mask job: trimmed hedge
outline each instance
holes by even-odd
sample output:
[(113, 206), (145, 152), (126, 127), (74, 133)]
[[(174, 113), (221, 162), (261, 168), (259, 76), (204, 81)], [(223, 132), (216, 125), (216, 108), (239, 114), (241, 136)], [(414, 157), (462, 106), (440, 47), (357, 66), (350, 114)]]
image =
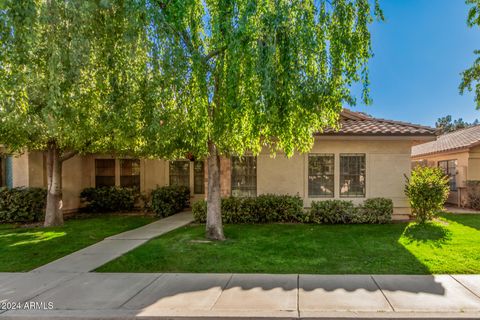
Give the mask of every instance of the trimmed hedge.
[(97, 188), (87, 188), (82, 191), (80, 195), (82, 202), (87, 203), (83, 211), (96, 213), (111, 212), (131, 211), (135, 208), (135, 203), (139, 195), (137, 190), (131, 188), (111, 187), (101, 187)]
[(0, 188), (0, 222), (36, 222), (41, 221), (44, 217), (45, 212), (47, 191), (41, 188), (16, 188), (10, 189), (4, 188)]
[[(257, 197), (247, 198), (241, 198), (231, 197), (222, 199), (222, 221), (227, 224), (270, 223), (286, 223), (291, 222), (296, 223), (300, 222), (318, 224), (336, 224), (359, 223), (381, 224), (391, 222), (393, 211), (393, 200), (384, 198), (376, 198), (366, 199), (362, 205), (356, 207), (352, 201), (336, 200), (313, 201), (310, 210), (304, 213), (303, 208), (303, 202), (301, 198), (297, 196), (277, 195), (261, 195)], [(195, 222), (200, 223), (205, 223), (206, 219), (207, 205), (205, 201), (197, 201), (192, 206), (192, 210)]]
[(183, 186), (168, 186), (164, 187), (160, 187), (156, 189), (151, 192), (151, 208), (158, 216), (162, 217), (166, 217), (174, 214), (181, 211), (189, 205), (190, 193), (190, 188)]
[(339, 224), (358, 223), (381, 224), (390, 222), (393, 212), (393, 202), (391, 199), (381, 198), (371, 198), (365, 200), (363, 204), (357, 207), (355, 207), (352, 201), (338, 200), (313, 201), (310, 210), (306, 216), (305, 222), (312, 223)]
[(365, 200), (363, 204), (359, 208), (359, 213), (360, 223), (381, 224), (387, 223), (391, 222), (393, 213), (393, 202), (391, 199), (383, 198), (371, 198)]
[[(264, 194), (257, 197), (244, 197), (246, 198), (235, 197), (223, 198), (221, 203), (222, 215), (222, 222), (229, 224), (238, 224), (267, 223), (280, 222), (284, 223), (293, 222), (303, 222), (304, 217), (303, 206), (303, 200), (298, 196)], [(206, 223), (207, 205), (205, 201), (198, 201), (193, 204), (192, 209), (195, 221), (199, 223)]]
[(305, 222), (312, 223), (321, 224), (323, 223), (328, 224), (351, 223), (356, 220), (356, 216), (358, 215), (358, 211), (355, 207), (352, 201), (336, 200), (324, 200), (322, 201), (312, 201), (311, 208), (307, 214)]

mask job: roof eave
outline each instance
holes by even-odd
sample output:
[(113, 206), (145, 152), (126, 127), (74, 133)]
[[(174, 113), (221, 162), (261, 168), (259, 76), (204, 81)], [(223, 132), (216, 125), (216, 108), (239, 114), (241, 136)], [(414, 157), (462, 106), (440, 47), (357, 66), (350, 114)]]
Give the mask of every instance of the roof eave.
[(436, 137), (435, 135), (416, 134), (395, 134), (397, 135), (389, 134), (363, 134), (331, 133), (318, 133), (314, 135), (316, 138), (331, 139), (335, 140), (344, 139), (352, 139), (359, 140), (357, 139), (374, 140), (400, 140), (417, 141), (426, 142), (435, 141)]
[(461, 152), (465, 151), (469, 151), (470, 149), (475, 147), (480, 146), (480, 141), (478, 141), (466, 146), (460, 146), (455, 148), (451, 148), (443, 150), (430, 152), (423, 153), (414, 155), (412, 153), (412, 158), (414, 158), (428, 156), (443, 154), (448, 154)]

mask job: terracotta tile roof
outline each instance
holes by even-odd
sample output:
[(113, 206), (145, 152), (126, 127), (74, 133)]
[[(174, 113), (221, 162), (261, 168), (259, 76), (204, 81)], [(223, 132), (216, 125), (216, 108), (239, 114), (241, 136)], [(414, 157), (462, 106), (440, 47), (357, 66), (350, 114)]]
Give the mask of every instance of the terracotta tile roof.
[(404, 122), (375, 118), (371, 117), (365, 114), (344, 109), (341, 114), (340, 121), (340, 129), (337, 131), (330, 128), (325, 129), (320, 135), (355, 135), (374, 136), (378, 135), (383, 136), (435, 136), (435, 129), (428, 127)]
[(418, 156), (430, 154), (457, 150), (470, 148), (475, 145), (480, 144), (480, 125), (472, 127), (459, 130), (439, 136), (437, 140), (412, 147), (412, 156)]

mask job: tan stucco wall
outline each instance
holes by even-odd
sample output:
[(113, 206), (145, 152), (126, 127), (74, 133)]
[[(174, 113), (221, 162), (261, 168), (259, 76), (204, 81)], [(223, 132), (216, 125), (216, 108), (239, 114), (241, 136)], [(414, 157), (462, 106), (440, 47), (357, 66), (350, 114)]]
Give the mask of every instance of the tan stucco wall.
[[(167, 162), (164, 160), (152, 159), (154, 160), (142, 160), (141, 163), (141, 183), (143, 191), (147, 192), (159, 187), (168, 185), (168, 177)], [(142, 178), (143, 174), (143, 180)]]
[(88, 157), (76, 156), (63, 163), (62, 181), (63, 195), (63, 209), (66, 211), (72, 211), (79, 208), (81, 206), (80, 199), (80, 193), (83, 189), (91, 186), (89, 176), (87, 173), (89, 172)]
[(12, 167), (13, 187), (43, 187), (46, 176), (44, 175), (43, 158), (43, 153), (39, 152), (25, 152), (21, 154), (13, 155), (12, 162)]
[(12, 183), (13, 187), (25, 187), (29, 186), (29, 170), (28, 151), (20, 155), (15, 155), (12, 159)]
[(480, 180), (480, 146), (476, 146), (478, 147), (471, 148), (469, 153), (468, 166), (468, 180)]
[[(351, 200), (356, 204), (360, 204), (367, 198), (376, 197), (385, 197), (393, 200), (396, 214), (410, 214), (408, 200), (404, 194), (404, 175), (410, 175), (410, 159), (411, 141), (382, 141), (348, 140), (350, 141), (317, 139), (310, 153), (324, 153), (335, 154), (335, 195), (333, 199)], [(268, 193), (298, 195), (304, 199), (304, 206), (309, 207), (312, 201), (319, 201), (333, 198), (308, 198), (308, 154), (295, 154), (290, 160), (283, 155), (278, 155), (274, 159), (265, 150), (257, 159), (257, 194)], [(366, 198), (352, 198), (339, 197), (340, 157), (340, 153), (366, 153)]]
[[(86, 159), (85, 157), (76, 156), (64, 162), (62, 175), (63, 193), (63, 208), (66, 212), (75, 210), (80, 207), (80, 200), (79, 196), (81, 191), (90, 185), (88, 166), (85, 165)], [(47, 182), (45, 160), (43, 152), (29, 152), (23, 154), (19, 157), (15, 157), (12, 164), (13, 170), (13, 187), (19, 187), (25, 186), (34, 187), (47, 187)]]
[[(331, 140), (317, 138), (310, 153), (333, 153), (335, 157), (335, 199), (351, 200), (358, 205), (367, 198), (376, 197), (385, 197), (393, 200), (397, 217), (410, 213), (408, 202), (403, 192), (404, 182), (404, 175), (410, 175), (410, 156), (411, 142), (403, 140), (362, 140), (358, 139), (348, 140)], [(263, 150), (257, 159), (257, 194), (269, 193), (298, 195), (304, 199), (305, 206), (309, 207), (312, 200), (321, 200), (326, 198), (308, 198), (308, 154), (295, 154), (291, 159), (279, 154), (273, 159), (267, 150)], [(95, 186), (95, 158), (115, 158), (110, 155), (87, 155), (74, 157), (64, 163), (63, 180), (64, 210), (69, 211), (77, 209), (80, 205), (79, 193), (85, 188)], [(366, 198), (339, 198), (340, 153), (366, 153)], [(169, 161), (154, 159), (142, 159), (140, 163), (141, 167), (141, 191), (147, 193), (158, 186), (164, 186), (169, 184)], [(13, 161), (18, 172), (13, 176), (21, 183), (28, 185), (33, 182), (38, 186), (45, 185), (45, 173), (40, 171), (44, 166), (44, 158), (42, 154), (33, 154), (29, 156), (23, 156)], [(230, 196), (231, 171), (229, 158), (221, 158), (221, 187), (223, 196)], [(203, 199), (206, 195), (193, 195), (193, 201)], [(21, 169), (27, 167), (29, 175), (21, 174)], [(116, 160), (117, 181), (120, 163)], [(192, 165), (191, 186), (193, 191), (193, 167)]]

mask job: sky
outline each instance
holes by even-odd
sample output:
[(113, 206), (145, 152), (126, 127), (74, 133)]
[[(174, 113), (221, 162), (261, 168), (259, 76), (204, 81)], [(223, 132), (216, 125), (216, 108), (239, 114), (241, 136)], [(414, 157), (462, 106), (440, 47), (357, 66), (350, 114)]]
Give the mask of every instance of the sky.
[(374, 57), (370, 61), (369, 66), (371, 83), (370, 87), (373, 103), (368, 106), (362, 105), (359, 94), (357, 106), (350, 108), (356, 111), (362, 111), (377, 117), (434, 126), (437, 119), (450, 114), (455, 119), (460, 118), (471, 123), (476, 118), (480, 119), (480, 111), (476, 110), (473, 92), (460, 95), (458, 89), (461, 79), (460, 73), (472, 65), (475, 58), (473, 51), (480, 48), (480, 28), (469, 28), (466, 23), (468, 7), (463, 0), (381, 0), (380, 3), (386, 18), (384, 22), (374, 23), (371, 28)]

